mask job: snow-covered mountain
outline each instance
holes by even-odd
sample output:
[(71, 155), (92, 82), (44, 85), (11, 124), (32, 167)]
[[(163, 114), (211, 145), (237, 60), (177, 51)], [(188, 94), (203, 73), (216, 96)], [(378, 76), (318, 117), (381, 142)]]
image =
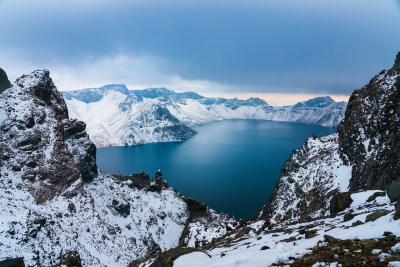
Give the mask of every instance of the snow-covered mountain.
[(142, 90), (128, 90), (125, 85), (114, 84), (103, 87), (66, 92), (62, 92), (66, 100), (71, 117), (87, 122), (87, 130), (95, 144), (99, 147), (104, 146), (133, 145), (153, 142), (174, 141), (182, 140), (191, 136), (197, 132), (189, 127), (225, 119), (259, 119), (281, 121), (298, 122), (332, 127), (336, 127), (343, 118), (346, 106), (346, 102), (336, 102), (329, 97), (320, 97), (296, 104), (292, 106), (276, 107), (269, 106), (264, 100), (257, 98), (251, 98), (247, 100), (216, 98), (207, 98), (193, 92), (178, 93), (164, 88), (154, 88)]
[(209, 215), (214, 222), (227, 223), (235, 221), (232, 217), (216, 214), (205, 205), (195, 200), (181, 195), (167, 185), (159, 171), (154, 179), (143, 173), (124, 176), (117, 173), (112, 175), (101, 173), (96, 167), (96, 148), (87, 135), (84, 123), (68, 117), (68, 110), (62, 95), (58, 92), (46, 70), (39, 70), (18, 78), (12, 87), (9, 83), (0, 82), (6, 85), (0, 97), (0, 266), (28, 266), (125, 266), (135, 259), (163, 251), (178, 246), (187, 235), (193, 235), (187, 225), (201, 219), (201, 224), (207, 224)]
[(0, 75), (0, 181), (0, 266), (159, 266), (365, 266), (400, 266), (400, 152), (400, 52), (392, 68), (377, 75), (366, 86), (352, 94), (345, 116), (336, 133), (322, 137), (310, 137), (301, 149), (295, 150), (284, 166), (271, 198), (249, 222), (236, 221), (229, 215), (217, 214), (202, 203), (180, 194), (168, 186), (159, 170), (153, 179), (144, 173), (126, 176), (116, 173), (111, 175), (102, 173), (96, 168), (96, 149), (85, 130), (85, 123), (69, 118), (67, 106), (62, 96), (56, 89), (47, 71), (36, 71), (21, 77), (12, 85)]

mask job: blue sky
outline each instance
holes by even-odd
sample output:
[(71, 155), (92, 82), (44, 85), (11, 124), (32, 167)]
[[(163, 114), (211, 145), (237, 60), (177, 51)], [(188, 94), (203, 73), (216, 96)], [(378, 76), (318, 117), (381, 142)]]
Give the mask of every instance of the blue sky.
[(0, 0), (0, 64), (8, 73), (11, 79), (37, 68), (48, 68), (60, 90), (68, 90), (99, 86), (108, 83), (125, 83), (132, 88), (142, 88), (163, 86), (178, 90), (191, 90), (208, 93), (282, 93), (348, 95), (368, 82), (370, 78), (381, 70), (392, 66), (395, 55), (400, 49), (400, 5), (398, 0), (267, 0), (228, 1), (214, 0), (129, 1), (119, 0), (54, 1), (46, 0)]

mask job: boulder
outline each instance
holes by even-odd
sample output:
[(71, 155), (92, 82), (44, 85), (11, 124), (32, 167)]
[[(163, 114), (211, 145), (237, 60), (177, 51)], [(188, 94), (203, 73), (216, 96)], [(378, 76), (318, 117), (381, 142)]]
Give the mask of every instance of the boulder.
[(344, 222), (346, 222), (351, 220), (356, 216), (354, 214), (350, 213), (346, 214), (344, 216)]
[(396, 181), (387, 186), (386, 191), (389, 198), (391, 202), (393, 202), (400, 201), (400, 181)]
[(382, 209), (380, 209), (370, 214), (366, 217), (366, 222), (374, 221), (383, 216), (384, 216), (391, 212), (390, 211)]
[(368, 198), (366, 202), (370, 202), (374, 201), (377, 197), (385, 196), (387, 194), (384, 192), (376, 192)]
[(351, 192), (342, 192), (344, 193), (339, 193), (333, 196), (331, 200), (330, 201), (330, 211), (332, 215), (336, 214), (350, 207), (350, 206), (353, 201), (351, 197)]
[(324, 238), (327, 242), (332, 243), (339, 240), (339, 239), (333, 237), (329, 235), (324, 235)]

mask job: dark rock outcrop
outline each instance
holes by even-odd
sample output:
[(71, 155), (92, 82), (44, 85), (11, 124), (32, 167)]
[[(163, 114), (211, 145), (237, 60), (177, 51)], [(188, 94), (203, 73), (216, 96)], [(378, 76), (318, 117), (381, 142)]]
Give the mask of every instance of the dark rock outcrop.
[(69, 251), (62, 256), (61, 264), (62, 266), (73, 267), (82, 267), (81, 259), (79, 253), (75, 251)]
[(8, 79), (6, 72), (1, 68), (0, 69), (0, 94), (6, 90), (7, 89), (11, 87), (12, 87), (12, 86), (9, 80)]
[(3, 260), (0, 260), (0, 266), (3, 267), (25, 267), (24, 261), (23, 258), (7, 258)]
[(185, 203), (187, 204), (190, 214), (190, 219), (193, 219), (207, 216), (207, 212), (208, 206), (205, 204), (193, 198), (184, 196), (182, 198)]
[(400, 57), (399, 53), (396, 58), (394, 66), (389, 71), (383, 71), (372, 79), (368, 84), (361, 89), (354, 91), (349, 100), (344, 120), (341, 123), (338, 127), (339, 141), (340, 149), (343, 159), (348, 160), (353, 167), (352, 172), (352, 177), (350, 181), (350, 190), (355, 191), (374, 189), (385, 190), (387, 185), (400, 178), (400, 69), (399, 67)]
[(83, 178), (83, 182), (88, 182), (98, 175), (98, 170), (96, 162), (96, 146), (90, 140), (88, 135), (85, 130), (87, 125), (84, 122), (73, 119), (74, 120), (68, 119), (70, 120), (64, 120), (64, 140), (68, 146), (68, 148), (73, 155), (76, 166), (80, 172)]
[(113, 199), (112, 201), (112, 205), (115, 210), (122, 216), (125, 218), (130, 214), (130, 203), (128, 202), (124, 202)]

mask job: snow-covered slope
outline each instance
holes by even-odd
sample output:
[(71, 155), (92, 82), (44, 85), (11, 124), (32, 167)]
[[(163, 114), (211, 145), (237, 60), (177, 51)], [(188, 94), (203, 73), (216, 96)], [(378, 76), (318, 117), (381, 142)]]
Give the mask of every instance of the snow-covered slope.
[(336, 127), (344, 116), (346, 102), (334, 102), (330, 97), (320, 97), (291, 106), (279, 107), (271, 107), (263, 100), (256, 98), (245, 100), (217, 98), (206, 98), (193, 92), (178, 93), (164, 88), (157, 88), (129, 91), (125, 85), (114, 84), (102, 87), (68, 92), (62, 92), (65, 98), (72, 117), (87, 122), (87, 131), (97, 146), (120, 145), (130, 145), (157, 142), (182, 140), (193, 135), (195, 131), (188, 127), (225, 119), (259, 119), (281, 121), (298, 122), (332, 127)]
[[(372, 190), (350, 195), (353, 201), (350, 207), (333, 217), (318, 217), (311, 220), (294, 223), (284, 222), (277, 224), (267, 223), (263, 220), (250, 221), (235, 229), (231, 229), (224, 235), (196, 252), (188, 253), (176, 258), (173, 263), (173, 267), (184, 267), (188, 266), (199, 267), (217, 267), (225, 266), (252, 267), (277, 265), (278, 266), (362, 266), (363, 262), (368, 266), (380, 266), (375, 264), (382, 264), (381, 266), (387, 266), (388, 262), (395, 261), (400, 254), (400, 228), (400, 220), (393, 220), (394, 208), (389, 199), (382, 191)], [(330, 253), (326, 256), (320, 255), (306, 263), (302, 260), (308, 255), (318, 254), (320, 250), (326, 250)], [(151, 266), (155, 258), (142, 262), (139, 266)], [(384, 194), (369, 202), (370, 197), (377, 193)], [(384, 237), (390, 235), (389, 239)]]
[(126, 176), (118, 174), (108, 175), (98, 171), (96, 165), (96, 148), (86, 135), (84, 123), (69, 118), (66, 103), (54, 85), (47, 70), (39, 70), (18, 79), (13, 86), (0, 94), (0, 266), (14, 262), (22, 261), (28, 266), (95, 266), (125, 266), (135, 259), (160, 252), (179, 245), (182, 234), (195, 216), (203, 217), (208, 215), (209, 211), (206, 205), (181, 195), (167, 185), (158, 171), (155, 180), (143, 173)]
[[(79, 100), (75, 98), (70, 98), (67, 102), (68, 107), (71, 117), (81, 120), (87, 123), (87, 130), (92, 140), (98, 147), (109, 146), (115, 146), (134, 145), (154, 142), (175, 141), (180, 141), (193, 135), (197, 132), (182, 123), (168, 111), (165, 107), (154, 101), (149, 100), (138, 102), (135, 96), (121, 90), (125, 86), (116, 86), (109, 89), (107, 88), (101, 91), (102, 97), (98, 97), (92, 90), (88, 90)], [(94, 99), (98, 101), (91, 102)], [(83, 102), (84, 101), (89, 101), (89, 103)]]

